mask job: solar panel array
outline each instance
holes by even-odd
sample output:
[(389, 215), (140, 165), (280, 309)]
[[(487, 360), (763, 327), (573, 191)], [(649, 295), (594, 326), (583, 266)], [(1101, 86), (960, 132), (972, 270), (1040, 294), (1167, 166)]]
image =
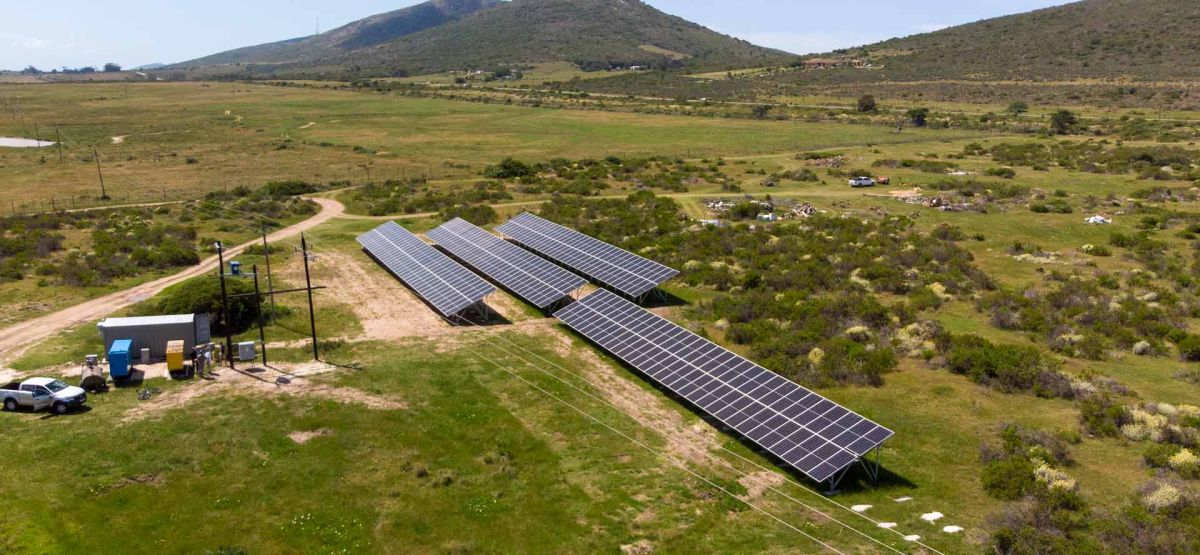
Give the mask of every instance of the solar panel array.
[(496, 230), (544, 256), (633, 298), (639, 297), (653, 290), (664, 282), (678, 275), (679, 271), (528, 213), (522, 213)]
[(373, 256), (445, 317), (451, 317), (476, 304), (495, 291), (495, 287), (394, 222), (388, 222), (358, 237), (358, 242)]
[(601, 290), (557, 312), (555, 317), (617, 357), (817, 482), (831, 479), (892, 436), (893, 432), (837, 404), (729, 351), (610, 292)]
[(539, 308), (546, 308), (587, 284), (586, 280), (530, 252), (504, 240), (464, 220), (457, 218), (429, 232), (427, 236), (459, 259)]

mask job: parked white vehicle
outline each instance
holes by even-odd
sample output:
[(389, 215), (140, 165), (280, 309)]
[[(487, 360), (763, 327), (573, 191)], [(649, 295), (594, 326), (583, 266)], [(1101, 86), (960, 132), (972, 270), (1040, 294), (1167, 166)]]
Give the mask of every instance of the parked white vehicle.
[(14, 382), (0, 387), (0, 396), (5, 411), (14, 411), (20, 408), (28, 408), (36, 411), (47, 409), (58, 415), (66, 414), (70, 410), (82, 407), (86, 402), (86, 392), (81, 388), (68, 385), (59, 380), (48, 378), (31, 378), (21, 382)]
[(866, 187), (872, 187), (876, 185), (875, 180), (869, 177), (861, 176), (853, 178), (849, 182), (850, 186), (857, 188)]

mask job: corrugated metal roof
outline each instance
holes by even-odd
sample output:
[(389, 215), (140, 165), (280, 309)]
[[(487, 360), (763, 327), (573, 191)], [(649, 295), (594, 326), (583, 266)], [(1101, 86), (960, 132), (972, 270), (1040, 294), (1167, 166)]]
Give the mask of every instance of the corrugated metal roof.
[(184, 315), (169, 315), (140, 317), (108, 318), (102, 321), (98, 325), (99, 328), (112, 328), (184, 324), (192, 324), (195, 320), (195, 314), (188, 314)]

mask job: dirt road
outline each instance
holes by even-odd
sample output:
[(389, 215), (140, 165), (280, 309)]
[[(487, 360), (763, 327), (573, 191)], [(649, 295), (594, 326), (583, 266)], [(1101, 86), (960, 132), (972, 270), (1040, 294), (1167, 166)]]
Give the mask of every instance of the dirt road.
[[(170, 286), (214, 270), (217, 260), (215, 256), (179, 273), (156, 280), (122, 291), (88, 301), (63, 310), (20, 323), (0, 331), (0, 366), (23, 354), (27, 349), (40, 341), (69, 328), (94, 321), (127, 307), (150, 298)], [(297, 235), (342, 215), (345, 208), (340, 202), (326, 198), (310, 198), (321, 206), (320, 212), (308, 219), (278, 231), (268, 236), (268, 241), (279, 240)], [(258, 241), (252, 241), (227, 250), (227, 256), (235, 256)]]

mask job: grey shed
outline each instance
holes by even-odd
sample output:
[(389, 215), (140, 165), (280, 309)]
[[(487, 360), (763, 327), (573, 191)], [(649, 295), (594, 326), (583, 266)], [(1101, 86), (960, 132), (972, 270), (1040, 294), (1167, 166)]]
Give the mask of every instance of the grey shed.
[(150, 348), (151, 358), (157, 360), (165, 359), (167, 342), (177, 340), (184, 340), (184, 354), (190, 353), (197, 344), (203, 344), (211, 342), (211, 334), (207, 314), (189, 314), (185, 315), (172, 315), (122, 318), (107, 318), (97, 325), (103, 338), (105, 353), (115, 340), (132, 339), (132, 350), (136, 352), (143, 348)]

